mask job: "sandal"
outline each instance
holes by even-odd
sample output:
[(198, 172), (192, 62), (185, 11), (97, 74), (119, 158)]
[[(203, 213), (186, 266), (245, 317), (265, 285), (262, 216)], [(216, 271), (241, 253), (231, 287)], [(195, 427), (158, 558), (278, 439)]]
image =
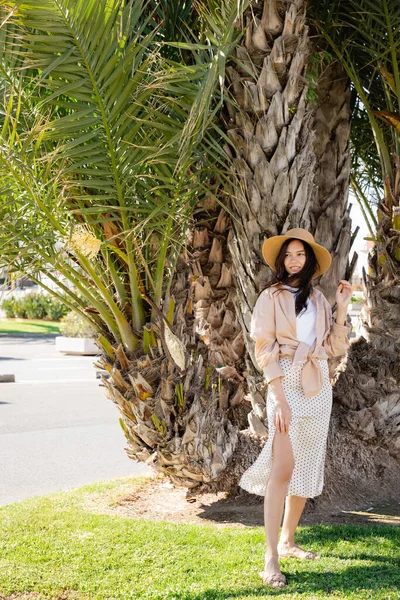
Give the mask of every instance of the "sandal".
[(271, 575), (267, 575), (264, 571), (259, 573), (261, 574), (260, 575), (263, 580), (264, 584), (272, 586), (274, 588), (279, 588), (283, 587), (287, 585), (287, 581), (285, 575), (282, 573), (275, 573)]

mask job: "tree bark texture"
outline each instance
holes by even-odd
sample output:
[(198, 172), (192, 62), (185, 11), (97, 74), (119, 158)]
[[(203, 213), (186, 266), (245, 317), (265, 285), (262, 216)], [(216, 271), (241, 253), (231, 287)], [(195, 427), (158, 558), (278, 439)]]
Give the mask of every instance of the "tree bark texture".
[(172, 314), (171, 330), (160, 313), (158, 323), (146, 326), (150, 342), (149, 348), (140, 347), (135, 353), (127, 354), (121, 347), (115, 348), (115, 359), (102, 355), (98, 365), (110, 373), (110, 378), (102, 378), (107, 395), (117, 406), (121, 414), (120, 422), (128, 442), (127, 453), (134, 460), (145, 461), (157, 471), (169, 476), (174, 484), (191, 488), (199, 487), (218, 480), (232, 456), (239, 440), (239, 427), (245, 426), (249, 409), (244, 400), (244, 378), (235, 370), (235, 364), (243, 362), (244, 349), (243, 334), (235, 312), (230, 262), (227, 250), (228, 220), (226, 212), (210, 200), (207, 205), (198, 210), (184, 250), (179, 258), (170, 296), (172, 311), (165, 307), (165, 313)]
[[(333, 259), (331, 269), (316, 282), (332, 305), (339, 280), (351, 277), (357, 256), (349, 263), (348, 259), (352, 243), (348, 199), (350, 164), (349, 137), (350, 132), (349, 83), (340, 65), (336, 62), (322, 67), (315, 90), (317, 98), (315, 105), (309, 102), (310, 80), (306, 70), (313, 57), (324, 54), (316, 43), (310, 41), (304, 2), (254, 2), (245, 17), (246, 32), (243, 45), (236, 49), (236, 61), (228, 71), (228, 80), (238, 105), (238, 110), (229, 109), (226, 126), (235, 174), (240, 182), (231, 198), (232, 228), (229, 244), (238, 296), (237, 309), (248, 351), (246, 375), (252, 407), (249, 417), (251, 433), (263, 436), (267, 435), (264, 385), (257, 369), (249, 336), (251, 313), (258, 295), (272, 272), (262, 260), (261, 249), (263, 240), (297, 226), (312, 232), (316, 240), (330, 251)], [(330, 361), (331, 374), (335, 381), (332, 426), (329, 434), (324, 494), (314, 503), (339, 502), (346, 497), (369, 499), (383, 497), (398, 488), (400, 471), (390, 446), (372, 434), (371, 420), (364, 402), (358, 406), (360, 414), (349, 413), (349, 405), (364, 393), (374, 396), (379, 388), (386, 398), (377, 410), (382, 434), (389, 433), (385, 423), (398, 417), (397, 408), (393, 409), (395, 383), (389, 367), (384, 374), (370, 368), (377, 354), (370, 352), (366, 361), (362, 359), (363, 341), (353, 345), (339, 368), (339, 377), (333, 376), (340, 360)], [(257, 447), (247, 444), (247, 465), (256, 458)], [(222, 477), (236, 476), (233, 459)], [(348, 460), (357, 451), (357, 460)]]
[(200, 345), (194, 343), (195, 334), (193, 326), (188, 326), (188, 319), (179, 320), (183, 306), (178, 308), (178, 317), (174, 324), (178, 339), (183, 340), (186, 348), (198, 352), (183, 374), (173, 360), (165, 342), (165, 337), (157, 327), (153, 327), (153, 332), (159, 339), (147, 355), (142, 351), (128, 357), (121, 347), (116, 349), (116, 359), (112, 365), (104, 355), (99, 362), (100, 367), (110, 372), (110, 378), (102, 378), (107, 395), (117, 406), (121, 415), (120, 422), (128, 442), (127, 453), (134, 460), (146, 461), (158, 471), (168, 475), (173, 483), (190, 488), (217, 478), (226, 466), (234, 451), (238, 438), (236, 428), (226, 417), (218, 402), (218, 379), (207, 368), (203, 360), (208, 352), (198, 353)]
[(193, 287), (193, 310), (196, 331), (201, 343), (207, 347), (207, 364), (209, 369), (216, 370), (219, 380), (219, 406), (235, 426), (242, 428), (246, 426), (249, 407), (244, 401), (245, 381), (241, 374), (245, 352), (243, 333), (235, 308), (236, 291), (232, 279), (232, 267), (227, 245), (230, 223), (229, 214), (214, 201), (210, 200), (206, 206), (200, 207), (196, 214), (196, 221), (189, 237), (189, 246), (191, 250), (189, 265)]
[(341, 371), (336, 385), (341, 402), (344, 408), (341, 415), (341, 424), (349, 426), (354, 435), (364, 440), (369, 446), (386, 452), (389, 459), (380, 466), (379, 482), (390, 476), (393, 480), (393, 492), (400, 493), (400, 280), (400, 165), (399, 160), (395, 157), (394, 163), (393, 186), (387, 181), (385, 187), (386, 196), (378, 205), (378, 227), (375, 246), (368, 254), (368, 273), (363, 271), (365, 302), (361, 312), (362, 331), (363, 335), (352, 346), (347, 359), (347, 367)]
[(252, 343), (249, 337), (251, 315), (257, 296), (272, 273), (261, 257), (261, 248), (263, 240), (297, 226), (307, 228), (333, 255), (332, 271), (317, 282), (332, 303), (338, 280), (348, 275), (348, 258), (351, 242), (351, 224), (347, 202), (350, 163), (349, 150), (349, 83), (338, 63), (323, 67), (318, 82), (314, 83), (317, 101), (314, 105), (309, 102), (306, 68), (310, 53), (318, 56), (320, 51), (310, 43), (304, 2), (287, 2), (277, 5), (274, 1), (254, 2), (244, 18), (246, 30), (243, 45), (236, 49), (237, 60), (228, 68), (228, 79), (238, 104), (237, 112), (230, 105), (226, 125), (231, 144), (229, 148), (238, 184), (232, 195), (231, 208), (234, 217), (229, 242), (239, 302), (238, 315), (245, 333), (245, 340), (252, 362), (247, 362), (248, 382), (252, 395), (253, 410), (250, 417), (254, 432), (261, 433), (265, 428), (261, 423), (265, 418), (264, 390), (259, 389), (258, 376), (254, 377), (255, 362)]

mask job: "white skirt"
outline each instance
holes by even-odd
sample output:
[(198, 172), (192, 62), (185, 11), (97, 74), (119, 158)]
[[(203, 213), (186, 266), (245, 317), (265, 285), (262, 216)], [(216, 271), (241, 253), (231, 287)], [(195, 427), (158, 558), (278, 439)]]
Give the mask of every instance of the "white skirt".
[[(281, 358), (279, 362), (285, 374), (282, 380), (283, 389), (288, 403), (292, 410), (292, 419), (289, 429), (289, 436), (292, 447), (294, 459), (294, 469), (287, 490), (287, 495), (294, 495), (306, 498), (311, 498), (322, 494), (324, 479), (324, 470), (327, 438), (332, 405), (332, 387), (330, 383), (328, 365), (327, 360), (319, 360), (324, 380), (323, 387), (317, 395), (311, 398), (305, 397), (301, 384), (301, 370), (293, 371), (291, 358)], [(267, 413), (269, 433), (267, 441), (256, 460), (242, 475), (239, 484), (242, 488), (253, 494), (264, 495), (272, 464), (272, 448), (274, 436), (276, 430), (273, 423), (274, 409), (274, 396), (270, 386), (267, 395)]]

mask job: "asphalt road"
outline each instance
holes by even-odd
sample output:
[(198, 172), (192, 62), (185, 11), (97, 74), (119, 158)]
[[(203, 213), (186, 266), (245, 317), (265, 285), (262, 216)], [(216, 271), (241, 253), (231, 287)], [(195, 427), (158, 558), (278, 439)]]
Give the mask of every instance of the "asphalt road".
[(54, 338), (16, 338), (0, 337), (0, 374), (15, 374), (16, 383), (0, 383), (0, 506), (30, 497), (69, 489), (93, 482), (140, 473), (152, 472), (145, 464), (132, 462), (124, 451), (126, 441), (118, 422), (119, 414), (117, 409), (107, 397), (95, 376), (94, 357), (64, 356), (55, 350)]

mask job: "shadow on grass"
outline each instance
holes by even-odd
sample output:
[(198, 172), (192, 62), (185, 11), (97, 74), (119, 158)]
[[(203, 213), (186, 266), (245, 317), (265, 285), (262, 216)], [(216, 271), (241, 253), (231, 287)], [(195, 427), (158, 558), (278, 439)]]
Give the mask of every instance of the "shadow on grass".
[(313, 572), (307, 571), (291, 573), (286, 573), (288, 584), (285, 588), (274, 588), (262, 584), (250, 587), (229, 590), (209, 589), (203, 592), (194, 594), (186, 592), (180, 593), (175, 591), (171, 596), (176, 600), (232, 600), (249, 596), (265, 598), (270, 595), (275, 596), (297, 594), (307, 598), (312, 594), (320, 593), (331, 594), (337, 597), (338, 592), (342, 594), (339, 598), (346, 598), (348, 594), (352, 594), (363, 591), (370, 591), (375, 594), (370, 598), (378, 597), (387, 600), (394, 600), (400, 598), (399, 590), (400, 582), (399, 570), (395, 566), (385, 567), (378, 564), (372, 566), (353, 566), (343, 570), (339, 573), (328, 570), (323, 572)]
[[(336, 558), (346, 560), (377, 560), (381, 563), (390, 563), (400, 567), (400, 528), (395, 525), (380, 524), (378, 525), (323, 525), (301, 528), (296, 535), (296, 539), (298, 544), (304, 547), (311, 545), (315, 548), (321, 547), (321, 551), (324, 546), (334, 544), (345, 541), (350, 543), (354, 543), (354, 554), (349, 556), (348, 547), (346, 554), (342, 553), (338, 549), (334, 550), (327, 550), (326, 557)], [(382, 556), (373, 551), (376, 546), (378, 537), (380, 541), (384, 538), (387, 551), (393, 554), (390, 556)], [(357, 542), (363, 542), (364, 544), (370, 540), (371, 548), (371, 553), (368, 553), (364, 550), (360, 552), (357, 551)]]
[[(227, 585), (223, 587), (220, 583), (201, 592), (195, 592), (175, 590), (168, 595), (162, 596), (167, 600), (236, 600), (247, 597), (262, 598), (281, 596), (286, 598), (301, 597), (305, 599), (316, 596), (323, 598), (369, 598), (373, 600), (400, 600), (400, 528), (387, 525), (368, 526), (353, 526), (322, 525), (301, 528), (297, 536), (297, 541), (301, 546), (315, 550), (321, 550), (322, 556), (320, 561), (301, 561), (294, 559), (283, 559), (280, 565), (287, 578), (288, 584), (285, 588), (273, 588), (256, 580), (254, 586)], [(339, 549), (342, 541), (347, 542), (346, 551)], [(254, 566), (249, 569), (249, 574), (254, 580)]]

